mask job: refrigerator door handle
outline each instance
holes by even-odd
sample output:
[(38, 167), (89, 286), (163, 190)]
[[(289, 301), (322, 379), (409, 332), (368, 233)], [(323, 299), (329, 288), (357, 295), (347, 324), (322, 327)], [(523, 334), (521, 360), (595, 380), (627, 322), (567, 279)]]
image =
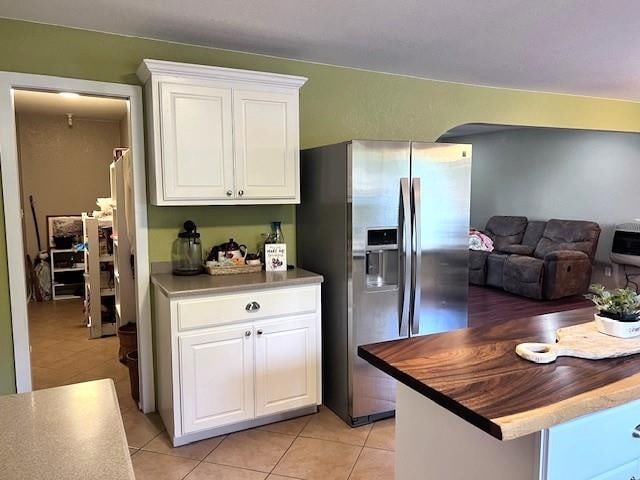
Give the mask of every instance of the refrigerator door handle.
[(409, 187), (409, 178), (400, 178), (400, 197), (398, 217), (398, 244), (399, 266), (401, 270), (399, 289), (399, 335), (407, 335), (409, 320), (410, 297), (411, 271), (411, 234), (410, 230), (411, 214), (411, 207)]
[(412, 180), (412, 210), (411, 208), (412, 219), (411, 223), (413, 236), (412, 247), (412, 278), (411, 282), (412, 290), (412, 305), (410, 317), (411, 319), (411, 335), (419, 334), (421, 299), (422, 259), (421, 230), (421, 181), (419, 177)]

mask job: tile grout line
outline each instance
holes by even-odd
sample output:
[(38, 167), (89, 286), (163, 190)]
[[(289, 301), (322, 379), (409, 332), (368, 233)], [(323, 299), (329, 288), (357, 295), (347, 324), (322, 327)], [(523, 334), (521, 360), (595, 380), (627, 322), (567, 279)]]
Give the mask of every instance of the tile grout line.
[(202, 462), (202, 460), (198, 462), (197, 462), (195, 466), (183, 476), (182, 476), (180, 480), (183, 480), (193, 472)]
[(363, 446), (362, 446), (355, 461), (350, 470), (348, 476), (347, 474), (346, 480), (349, 480), (354, 471), (359, 459), (361, 459), (360, 458), (365, 447)]
[[(267, 480), (271, 476), (284, 457), (294, 444), (311, 420), (314, 415), (318, 415), (319, 411), (315, 413), (308, 415), (308, 419), (296, 435), (295, 435), (293, 440), (287, 449), (283, 453), (272, 468), (267, 475)], [(293, 478), (292, 476), (288, 478)]]
[[(167, 430), (163, 430), (161, 431), (150, 439), (140, 447), (138, 447), (140, 451), (141, 450), (142, 450), (154, 440), (164, 433)], [(152, 452), (155, 453), (161, 453), (159, 452)]]
[(372, 423), (371, 427), (368, 432), (360, 451), (347, 477), (347, 480), (349, 480), (351, 477), (359, 460), (363, 453), (372, 431), (375, 424), (376, 423)]

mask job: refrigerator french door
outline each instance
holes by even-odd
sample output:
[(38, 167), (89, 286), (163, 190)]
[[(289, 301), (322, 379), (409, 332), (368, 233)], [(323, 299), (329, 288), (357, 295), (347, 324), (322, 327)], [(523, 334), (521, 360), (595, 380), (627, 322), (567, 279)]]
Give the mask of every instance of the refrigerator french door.
[(325, 404), (353, 426), (393, 414), (395, 406), (395, 381), (357, 356), (357, 346), (466, 327), (467, 321), (468, 246), (471, 146), (465, 145), (353, 140), (349, 142), (303, 151), (301, 162), (301, 182), (302, 202), (297, 213), (299, 265), (323, 274), (323, 384)]

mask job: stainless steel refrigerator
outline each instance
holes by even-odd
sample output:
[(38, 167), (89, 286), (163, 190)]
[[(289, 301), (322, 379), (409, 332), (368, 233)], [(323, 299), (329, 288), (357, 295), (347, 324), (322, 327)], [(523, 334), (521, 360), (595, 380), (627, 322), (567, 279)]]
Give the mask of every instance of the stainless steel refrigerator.
[(353, 140), (348, 142), (305, 150), (301, 155), (301, 203), (296, 211), (298, 266), (324, 274), (322, 298), (323, 316), (323, 402), (352, 426), (392, 415), (395, 407), (395, 381), (357, 356), (357, 346), (366, 344), (462, 328), (467, 326), (468, 247), (471, 159), (471, 145), (433, 143)]

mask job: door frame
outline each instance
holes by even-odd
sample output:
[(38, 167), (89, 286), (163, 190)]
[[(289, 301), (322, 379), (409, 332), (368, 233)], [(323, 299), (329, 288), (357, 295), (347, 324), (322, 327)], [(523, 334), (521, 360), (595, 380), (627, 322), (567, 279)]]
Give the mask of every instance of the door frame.
[(134, 184), (134, 222), (136, 230), (135, 241), (135, 278), (140, 384), (140, 406), (144, 413), (155, 411), (155, 395), (152, 346), (147, 210), (142, 89), (138, 86), (42, 75), (8, 72), (0, 72), (0, 164), (2, 183), (11, 315), (14, 353), (16, 389), (18, 393), (32, 391), (32, 386), (26, 286), (26, 274), (22, 230), (22, 206), (19, 179), (19, 167), (13, 89), (28, 89), (44, 91), (65, 92), (120, 98), (129, 101), (130, 128)]

